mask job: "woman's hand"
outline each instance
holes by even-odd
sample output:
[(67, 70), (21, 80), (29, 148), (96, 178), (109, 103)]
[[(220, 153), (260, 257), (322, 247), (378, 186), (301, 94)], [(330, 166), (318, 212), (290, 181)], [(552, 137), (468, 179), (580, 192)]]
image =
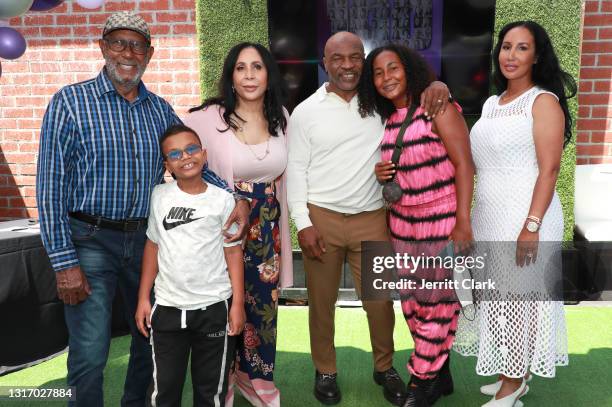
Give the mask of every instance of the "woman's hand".
[(455, 225), (449, 236), (449, 240), (453, 241), (454, 245), (454, 253), (457, 254), (465, 255), (472, 251), (474, 239), (471, 226), (469, 222), (464, 222), (458, 221)]
[(539, 238), (539, 232), (529, 232), (524, 225), (517, 239), (516, 258), (516, 265), (521, 267), (535, 263), (537, 258)]
[(375, 166), (375, 171), (376, 177), (378, 182), (382, 184), (392, 178), (396, 171), (395, 166), (391, 161), (380, 161)]
[[(223, 228), (224, 242), (231, 243), (243, 239), (248, 231), (249, 227), (250, 204), (249, 204), (248, 200), (243, 199), (236, 202), (236, 204)], [(231, 228), (235, 222), (238, 226), (237, 231), (233, 234), (230, 232)]]

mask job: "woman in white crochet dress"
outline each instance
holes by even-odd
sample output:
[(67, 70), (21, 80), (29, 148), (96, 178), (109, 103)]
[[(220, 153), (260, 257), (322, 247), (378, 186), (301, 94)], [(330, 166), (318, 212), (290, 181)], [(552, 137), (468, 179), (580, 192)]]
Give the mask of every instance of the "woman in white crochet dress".
[(497, 242), (489, 245), (489, 271), (504, 287), (486, 301), (480, 301), (474, 321), (461, 317), (454, 347), (460, 354), (478, 356), (476, 370), (479, 375), (499, 375), (496, 382), (481, 388), (481, 392), (493, 397), (484, 407), (514, 407), (523, 405), (519, 399), (529, 391), (527, 383), (533, 374), (544, 377), (554, 377), (556, 366), (568, 364), (567, 345), (563, 305), (558, 296), (547, 301), (533, 301), (538, 292), (545, 294), (555, 275), (560, 273), (561, 255), (560, 246), (563, 236), (563, 216), (560, 201), (555, 189), (563, 149), (571, 138), (571, 119), (566, 100), (575, 95), (576, 85), (572, 77), (561, 69), (548, 35), (539, 24), (528, 21), (509, 23), (500, 32), (493, 56), (495, 84), (500, 94), (489, 98), (484, 104), (481, 118), (473, 127), (470, 137), (477, 176), (477, 183), (472, 217), (474, 238), (481, 242)]

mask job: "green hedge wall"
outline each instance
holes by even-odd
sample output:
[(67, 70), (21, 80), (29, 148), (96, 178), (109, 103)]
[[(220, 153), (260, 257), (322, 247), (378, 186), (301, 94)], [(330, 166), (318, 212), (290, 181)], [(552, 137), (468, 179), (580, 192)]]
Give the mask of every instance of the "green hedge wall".
[[(563, 69), (573, 76), (578, 83), (580, 58), (579, 56), (582, 0), (496, 0), (495, 27), (495, 40), (501, 28), (506, 24), (513, 21), (530, 19), (537, 22), (545, 28), (550, 36)], [(576, 158), (575, 151), (575, 143), (573, 142), (565, 148), (557, 188), (563, 207), (565, 226), (564, 240), (569, 241), (573, 239), (574, 214), (574, 174)], [(575, 142), (576, 134), (575, 122), (577, 115), (577, 98), (572, 98), (570, 102), (570, 110), (574, 119), (573, 140)]]
[(217, 83), (220, 76), (224, 59), (230, 48), (237, 43), (245, 41), (256, 42), (268, 47), (268, 17), (266, 0), (196, 0), (196, 15), (198, 38), (200, 49), (200, 76), (202, 97), (206, 98), (217, 94)]
[[(216, 86), (224, 58), (231, 46), (240, 41), (254, 41), (268, 46), (267, 0), (198, 0), (196, 4), (200, 50), (200, 72), (202, 96), (209, 97), (216, 93)], [(581, 0), (497, 0), (495, 18), (495, 39), (502, 26), (511, 21), (529, 19), (536, 21), (546, 29), (551, 37), (563, 68), (577, 79), (579, 71), (579, 59)], [(563, 207), (565, 219), (565, 240), (572, 240), (574, 188), (575, 144), (571, 143), (565, 149), (562, 162), (562, 167), (557, 186)], [(570, 109), (575, 119), (577, 110), (577, 99), (570, 100)]]

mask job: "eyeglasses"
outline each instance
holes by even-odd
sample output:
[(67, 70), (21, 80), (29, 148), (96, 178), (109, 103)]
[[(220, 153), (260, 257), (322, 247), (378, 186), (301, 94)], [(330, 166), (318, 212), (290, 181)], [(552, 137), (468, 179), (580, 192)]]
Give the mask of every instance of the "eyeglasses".
[(129, 45), (131, 51), (136, 54), (146, 54), (150, 46), (147, 42), (139, 41), (135, 40), (115, 39), (103, 39), (109, 45), (110, 49), (116, 52), (123, 52), (127, 47)]
[(170, 151), (166, 154), (166, 159), (170, 161), (177, 161), (182, 159), (184, 153), (190, 156), (198, 153), (202, 151), (202, 146), (195, 144), (190, 144), (183, 150), (179, 149), (175, 149)]

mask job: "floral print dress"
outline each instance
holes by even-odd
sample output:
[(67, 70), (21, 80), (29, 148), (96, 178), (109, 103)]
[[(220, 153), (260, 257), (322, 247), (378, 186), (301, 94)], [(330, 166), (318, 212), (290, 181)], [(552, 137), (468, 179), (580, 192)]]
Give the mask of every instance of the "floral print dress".
[(244, 328), (243, 340), (238, 352), (238, 360), (241, 371), (249, 373), (250, 378), (256, 377), (271, 381), (276, 351), (276, 318), (278, 307), (278, 279), (280, 271), (280, 235), (279, 230), (280, 206), (274, 192), (274, 183), (254, 183), (240, 182), (235, 185), (236, 190), (245, 196), (251, 199), (251, 215), (249, 220), (250, 226), (244, 250), (244, 282), (246, 294), (245, 299), (245, 308), (247, 316)]
[[(237, 361), (233, 380), (243, 396), (254, 406), (280, 407), (280, 393), (272, 379), (275, 365), (279, 284), (281, 265), (281, 235), (280, 230), (281, 206), (277, 198), (276, 181), (282, 174), (286, 166), (286, 145), (283, 137), (270, 137), (269, 154), (267, 152), (267, 143), (257, 145), (245, 146), (234, 138), (234, 189), (250, 200), (249, 230), (244, 243), (244, 273), (246, 322), (242, 336), (237, 345)], [(225, 404), (231, 406), (232, 400)]]

